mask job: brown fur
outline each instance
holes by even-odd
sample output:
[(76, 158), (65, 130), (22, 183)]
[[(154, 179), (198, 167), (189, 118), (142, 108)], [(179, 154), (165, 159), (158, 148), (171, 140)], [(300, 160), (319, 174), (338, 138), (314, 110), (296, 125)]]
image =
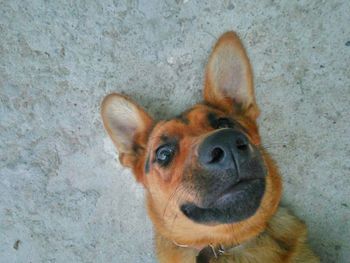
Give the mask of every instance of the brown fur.
[[(105, 127), (119, 151), (120, 160), (123, 165), (131, 168), (138, 182), (144, 185), (146, 192), (147, 206), (150, 217), (155, 227), (157, 253), (159, 261), (163, 263), (194, 263), (199, 249), (210, 244), (231, 247), (229, 255), (220, 256), (215, 262), (319, 262), (306, 245), (306, 227), (302, 222), (282, 208), (278, 208), (282, 190), (282, 185), (278, 170), (274, 162), (262, 147), (256, 121), (259, 111), (255, 101), (252, 72), (248, 58), (240, 41), (235, 33), (229, 32), (220, 37), (211, 54), (206, 70), (204, 90), (204, 102), (197, 104), (177, 118), (156, 123), (146, 112), (129, 99), (118, 94), (112, 94), (106, 97), (102, 104), (102, 115)], [(196, 149), (200, 142), (214, 130), (209, 124), (207, 118), (209, 112), (219, 116), (230, 116), (243, 127), (251, 143), (258, 147), (263, 157), (268, 173), (265, 192), (259, 208), (254, 215), (238, 223), (209, 225), (195, 223), (182, 214), (178, 204), (183, 200), (196, 201), (196, 193), (184, 185), (184, 175), (188, 181), (195, 176), (189, 168), (194, 166), (196, 161)], [(179, 151), (170, 165), (166, 169), (154, 163), (154, 151), (165, 137), (175, 138), (179, 143)]]

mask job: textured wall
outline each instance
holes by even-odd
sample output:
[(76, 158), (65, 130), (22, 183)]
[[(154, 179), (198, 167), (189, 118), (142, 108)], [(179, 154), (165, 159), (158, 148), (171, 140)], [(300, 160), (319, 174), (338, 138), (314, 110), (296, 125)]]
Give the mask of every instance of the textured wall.
[(152, 230), (143, 205), (143, 189), (135, 184), (129, 171), (119, 165), (112, 145), (102, 128), (98, 107), (103, 96), (112, 91), (125, 92), (137, 100), (155, 116), (166, 117), (177, 113), (194, 102), (200, 100), (204, 66), (211, 47), (217, 37), (226, 30), (236, 30), (242, 38), (248, 50), (254, 68), (258, 101), (262, 109), (261, 130), (265, 144), (279, 164), (284, 177), (285, 189), (284, 200), (308, 223), (311, 244), (325, 262), (350, 262), (350, 203), (349, 199), (350, 171), (349, 157), (350, 41), (350, 1), (343, 0), (259, 1), (142, 0), (126, 1), (67, 1), (14, 0), (0, 2), (0, 262), (102, 262), (155, 262), (152, 250)]

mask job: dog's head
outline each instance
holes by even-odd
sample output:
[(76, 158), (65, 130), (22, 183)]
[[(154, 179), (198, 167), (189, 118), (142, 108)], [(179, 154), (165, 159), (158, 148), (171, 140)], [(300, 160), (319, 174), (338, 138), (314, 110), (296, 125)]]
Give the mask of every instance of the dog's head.
[(121, 164), (131, 168), (138, 182), (142, 183), (146, 189), (149, 213), (157, 231), (174, 242), (192, 245), (202, 245), (220, 243), (238, 243), (250, 238), (263, 230), (268, 220), (277, 208), (281, 193), (281, 182), (274, 164), (262, 147), (256, 122), (259, 112), (254, 95), (252, 71), (248, 58), (242, 45), (235, 33), (229, 32), (221, 36), (214, 48), (207, 65), (205, 76), (204, 101), (192, 107), (173, 119), (156, 122), (141, 108), (129, 99), (119, 94), (112, 94), (106, 97), (102, 104), (102, 116), (105, 127), (118, 150)]

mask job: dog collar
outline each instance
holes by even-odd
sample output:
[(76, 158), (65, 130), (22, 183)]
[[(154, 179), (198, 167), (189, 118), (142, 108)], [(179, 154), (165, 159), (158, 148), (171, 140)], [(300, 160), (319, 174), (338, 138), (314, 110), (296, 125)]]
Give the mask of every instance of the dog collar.
[(222, 245), (214, 246), (210, 244), (210, 245), (207, 246), (200, 250), (196, 258), (196, 263), (208, 263), (212, 260), (210, 259), (217, 259), (221, 256), (224, 255), (228, 255), (233, 254), (233, 249), (241, 244), (237, 244), (232, 246), (227, 247)]
[(180, 244), (176, 243), (178, 242), (173, 241), (174, 244), (179, 247), (184, 248), (194, 248), (198, 250), (199, 252), (196, 258), (196, 263), (209, 263), (211, 259), (216, 259), (223, 255), (225, 255), (229, 254), (231, 249), (239, 245), (235, 245), (230, 247), (226, 247), (222, 245), (215, 246), (211, 244), (207, 246), (199, 248), (200, 247), (192, 247), (188, 245)]

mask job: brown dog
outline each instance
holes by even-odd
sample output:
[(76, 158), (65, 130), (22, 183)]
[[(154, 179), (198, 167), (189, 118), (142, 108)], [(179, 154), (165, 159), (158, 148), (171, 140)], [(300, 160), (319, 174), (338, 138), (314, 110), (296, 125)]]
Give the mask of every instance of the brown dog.
[(105, 128), (118, 150), (121, 164), (131, 168), (136, 178), (145, 188), (149, 215), (154, 224), (157, 254), (159, 261), (163, 263), (230, 262), (320, 262), (306, 244), (306, 227), (302, 222), (279, 205), (282, 188), (280, 176), (275, 164), (261, 145), (256, 120), (259, 115), (259, 110), (254, 97), (252, 70), (243, 46), (235, 33), (227, 31), (217, 42), (207, 64), (204, 91), (204, 101), (194, 106), (173, 119), (156, 122), (141, 108), (131, 100), (119, 94), (111, 94), (105, 98), (102, 104), (102, 116)]

